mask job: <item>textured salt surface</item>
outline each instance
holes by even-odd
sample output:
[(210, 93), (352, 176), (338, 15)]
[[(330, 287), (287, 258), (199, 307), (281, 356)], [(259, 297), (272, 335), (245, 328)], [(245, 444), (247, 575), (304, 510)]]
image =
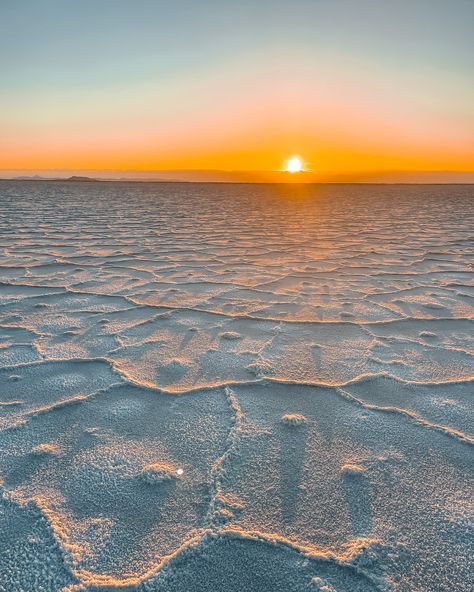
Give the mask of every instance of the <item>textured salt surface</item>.
[(201, 591), (468, 592), (474, 580), (473, 494), (474, 274), (474, 188), (469, 186), (278, 186), (0, 182), (0, 592), (46, 591)]

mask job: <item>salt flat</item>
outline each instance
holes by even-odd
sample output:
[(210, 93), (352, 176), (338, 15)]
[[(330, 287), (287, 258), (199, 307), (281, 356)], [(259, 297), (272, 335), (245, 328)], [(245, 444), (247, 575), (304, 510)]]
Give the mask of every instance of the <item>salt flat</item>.
[(471, 591), (474, 578), (473, 380), (474, 376), (474, 186), (250, 185), (0, 181), (0, 591), (215, 591), (426, 592)]

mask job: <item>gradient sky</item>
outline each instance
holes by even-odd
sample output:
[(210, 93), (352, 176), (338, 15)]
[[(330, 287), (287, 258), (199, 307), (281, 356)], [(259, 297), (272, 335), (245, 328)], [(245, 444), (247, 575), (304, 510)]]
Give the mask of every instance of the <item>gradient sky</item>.
[(474, 171), (474, 0), (242, 0), (180, 0), (164, 2), (157, 0), (0, 0), (0, 169), (182, 169), (273, 170), (282, 168), (288, 155), (300, 154), (307, 168), (323, 173), (391, 170)]

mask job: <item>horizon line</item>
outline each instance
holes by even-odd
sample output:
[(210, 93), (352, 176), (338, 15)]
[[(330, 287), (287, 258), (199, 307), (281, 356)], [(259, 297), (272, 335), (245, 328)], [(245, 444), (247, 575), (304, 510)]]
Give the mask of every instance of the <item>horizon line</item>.
[(235, 170), (213, 169), (128, 169), (42, 168), (0, 168), (0, 179), (11, 180), (65, 181), (70, 180), (78, 182), (97, 181), (133, 182), (190, 183), (281, 184), (378, 184), (384, 185), (409, 184), (437, 185), (460, 184), (474, 185), (474, 170), (402, 170), (354, 171), (338, 172), (334, 171), (320, 172), (308, 169), (292, 173), (285, 170)]

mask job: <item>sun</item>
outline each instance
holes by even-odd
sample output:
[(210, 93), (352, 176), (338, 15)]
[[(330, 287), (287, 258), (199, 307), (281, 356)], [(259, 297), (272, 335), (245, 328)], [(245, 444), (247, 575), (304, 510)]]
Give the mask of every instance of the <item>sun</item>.
[(302, 165), (303, 167), (301, 160), (297, 157), (292, 157), (288, 160), (287, 165), (287, 172), (294, 173), (300, 172), (302, 169)]

